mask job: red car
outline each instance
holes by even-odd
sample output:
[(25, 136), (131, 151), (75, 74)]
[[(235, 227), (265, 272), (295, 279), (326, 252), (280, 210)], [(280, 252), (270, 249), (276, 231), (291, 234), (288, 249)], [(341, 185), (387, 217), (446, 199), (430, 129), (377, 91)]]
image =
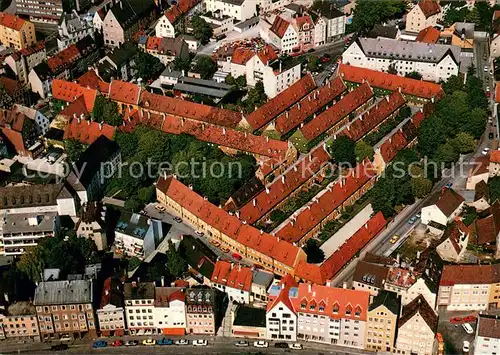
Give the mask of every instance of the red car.
[(116, 340), (110, 344), (112, 345), (110, 346), (117, 347), (125, 345), (123, 344), (125, 343), (121, 340)]
[(241, 260), (242, 258), (239, 254), (235, 253), (234, 254), (233, 252), (232, 257), (237, 260)]
[(460, 317), (453, 317), (455, 318), (451, 318), (450, 321), (451, 323), (455, 324), (459, 324), (463, 323), (463, 319)]
[(464, 317), (463, 320), (465, 323), (475, 323), (477, 319), (477, 317), (472, 315), (471, 315)]

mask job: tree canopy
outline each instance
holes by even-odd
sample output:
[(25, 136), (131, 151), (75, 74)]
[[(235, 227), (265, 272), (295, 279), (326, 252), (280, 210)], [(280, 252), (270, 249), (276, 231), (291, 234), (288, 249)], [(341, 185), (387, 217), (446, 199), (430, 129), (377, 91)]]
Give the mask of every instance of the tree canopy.
[(64, 142), (65, 149), (68, 159), (70, 163), (76, 162), (79, 160), (86, 148), (86, 146), (80, 142), (76, 140), (72, 139), (65, 139)]
[(217, 71), (217, 65), (209, 56), (205, 55), (200, 55), (195, 59), (195, 63), (192, 69), (193, 72), (199, 73), (202, 79), (211, 79), (216, 71)]
[(141, 78), (145, 81), (147, 81), (154, 78), (166, 68), (160, 61), (157, 57), (155, 57), (148, 53), (141, 51), (139, 51), (136, 61), (136, 71), (135, 78)]
[(340, 136), (333, 140), (327, 148), (330, 154), (334, 160), (337, 164), (345, 164), (354, 167), (356, 164), (355, 142), (346, 136)]
[(383, 23), (390, 19), (397, 17), (401, 17), (406, 11), (406, 4), (404, 1), (396, 0), (381, 0), (377, 1), (363, 0), (357, 0), (353, 13), (352, 30), (362, 35), (366, 35), (371, 30), (375, 24)]
[(323, 250), (319, 248), (319, 243), (317, 240), (313, 239), (308, 239), (305, 246), (303, 248), (304, 251), (307, 255), (307, 262), (310, 263), (314, 264), (318, 264), (324, 261), (325, 257)]
[(191, 23), (193, 30), (193, 34), (195, 38), (203, 44), (203, 45), (208, 43), (210, 39), (213, 35), (213, 30), (211, 26), (202, 18), (198, 15), (196, 15), (191, 18)]
[(118, 106), (116, 102), (106, 99), (103, 95), (98, 95), (95, 100), (94, 105), (92, 112), (92, 116), (93, 120), (99, 122), (103, 122), (113, 126), (117, 126), (122, 125), (123, 119), (118, 110)]

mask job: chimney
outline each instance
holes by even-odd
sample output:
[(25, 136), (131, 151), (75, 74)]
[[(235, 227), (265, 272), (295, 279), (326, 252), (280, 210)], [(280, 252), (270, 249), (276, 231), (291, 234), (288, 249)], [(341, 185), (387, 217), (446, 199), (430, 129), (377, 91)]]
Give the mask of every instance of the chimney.
[(344, 289), (347, 289), (347, 282), (344, 281), (342, 285), (343, 290)]
[(224, 126), (222, 130), (223, 135), (225, 135), (226, 134), (226, 130)]
[(312, 287), (310, 283), (308, 285), (308, 293), (312, 293)]
[(285, 177), (283, 174), (281, 179), (282, 183), (283, 185), (285, 182)]
[(99, 123), (99, 130), (102, 131), (102, 123), (103, 122)]
[(253, 205), (255, 208), (256, 204), (256, 200), (254, 197), (253, 201)]
[(164, 287), (165, 281), (165, 279), (163, 275), (161, 278), (161, 286)]
[(266, 194), (269, 194), (270, 192), (269, 188), (267, 187), (265, 188)]

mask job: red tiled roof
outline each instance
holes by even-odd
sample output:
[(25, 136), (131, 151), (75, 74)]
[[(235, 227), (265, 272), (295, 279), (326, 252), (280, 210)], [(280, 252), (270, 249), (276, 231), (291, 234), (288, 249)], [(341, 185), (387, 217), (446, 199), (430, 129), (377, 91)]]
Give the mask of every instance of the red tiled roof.
[(102, 135), (103, 135), (110, 139), (114, 139), (113, 138), (116, 128), (110, 125), (106, 124), (96, 123), (98, 122), (77, 118), (79, 119), (71, 119), (70, 124), (69, 122), (65, 128), (64, 135), (64, 139), (73, 139), (78, 141), (84, 144), (90, 145)]
[(444, 265), (441, 275), (440, 286), (466, 285), (469, 284), (485, 284), (500, 283), (500, 264), (493, 264), (491, 265)]
[(309, 141), (313, 140), (325, 132), (357, 109), (373, 97), (373, 91), (368, 83), (364, 83), (346, 95), (333, 106), (316, 117), (307, 123), (300, 129), (304, 137)]
[(158, 50), (162, 42), (162, 38), (159, 37), (149, 36), (146, 42), (146, 49), (151, 50)]
[(19, 53), (23, 56), (28, 56), (32, 54), (36, 53), (44, 49), (45, 49), (46, 45), (45, 41), (40, 41), (29, 47), (19, 50), (18, 54)]
[(175, 201), (188, 211), (199, 218), (207, 224), (229, 237), (235, 240), (248, 248), (251, 248), (280, 262), (293, 268), (301, 249), (291, 244), (274, 237), (267, 233), (260, 232), (255, 228), (247, 224), (242, 223), (237, 217), (231, 215), (222, 209), (217, 207), (190, 189), (172, 176), (166, 179), (162, 177), (157, 181), (157, 188), (170, 198)]
[(495, 163), (500, 163), (500, 150), (492, 150), (491, 152), (490, 150), (489, 158), (490, 162)]
[(23, 113), (18, 112), (11, 110), (5, 110), (1, 109), (0, 112), (0, 130), (6, 138), (19, 154), (26, 155), (27, 151), (29, 147), (25, 147), (25, 140), (23, 134), (24, 123), (27, 118)]
[(22, 87), (19, 81), (9, 78), (5, 76), (0, 76), (0, 84), (4, 87), (8, 94), (14, 96), (16, 95), (18, 91), (22, 89)]
[(138, 85), (118, 80), (112, 80), (109, 87), (109, 98), (112, 100), (127, 104), (134, 105), (138, 105), (141, 91), (140, 87)]
[(271, 45), (267, 44), (266, 44), (263, 49), (262, 49), (256, 53), (258, 57), (264, 65), (268, 65), (267, 64), (272, 62), (278, 58), (277, 52), (275, 51)]
[(232, 63), (240, 65), (245, 65), (255, 54), (253, 50), (249, 48), (243, 47), (239, 47), (234, 50), (234, 51), (231, 59)]
[(252, 283), (253, 272), (251, 268), (246, 266), (238, 265), (233, 266), (232, 263), (225, 261), (217, 261), (211, 278), (211, 282), (217, 284), (236, 289), (245, 291), (250, 292)]
[(438, 2), (433, 0), (423, 0), (418, 3), (418, 5), (426, 18), (435, 15), (441, 12), (441, 10)]
[(310, 116), (317, 112), (322, 108), (331, 103), (338, 96), (346, 90), (346, 86), (340, 77), (336, 77), (334, 80), (330, 81), (325, 85), (310, 93), (298, 103), (290, 108), (289, 110), (283, 113), (276, 118), (276, 129), (282, 136), (298, 126)]
[(437, 42), (440, 36), (440, 31), (435, 28), (431, 26), (429, 26), (419, 32), (417, 37), (416, 38), (416, 42), (431, 43), (433, 44)]
[(200, 0), (179, 0), (177, 4), (170, 7), (165, 13), (165, 15), (171, 24), (173, 24), (182, 16), (186, 14), (199, 3), (202, 1)]
[(276, 232), (276, 236), (284, 240), (291, 242), (298, 242), (305, 235), (322, 221), (352, 195), (368, 182), (372, 178), (375, 176), (371, 163), (367, 161), (353, 169), (345, 177), (342, 181), (337, 181), (326, 188), (321, 195), (319, 194), (289, 222)]
[(279, 38), (283, 38), (284, 35), (290, 24), (290, 23), (281, 17), (280, 16), (276, 16), (276, 17), (271, 27), (270, 26), (270, 31), (271, 31), (276, 34)]
[(322, 145), (313, 150), (309, 155), (298, 161), (294, 165), (281, 175), (279, 176), (261, 192), (257, 195), (240, 209), (240, 218), (245, 221), (251, 224), (255, 222), (267, 213), (274, 207), (286, 198), (316, 173), (317, 173), (324, 164), (328, 161), (330, 157)]
[(299, 101), (316, 87), (316, 85), (311, 75), (308, 74), (293, 84), (288, 88), (253, 112), (246, 118), (251, 127), (255, 130), (260, 128), (274, 119), (280, 114)]
[(500, 204), (498, 200), (494, 203), (493, 203), (490, 209), (491, 213), (490, 215), (484, 218), (478, 219), (475, 221), (476, 233), (476, 243), (479, 245), (490, 243), (495, 243), (496, 239), (500, 232)]
[(77, 83), (83, 87), (100, 91), (103, 95), (108, 95), (109, 89), (110, 84), (104, 81), (97, 75), (96, 71), (91, 69), (77, 79)]
[(49, 58), (47, 62), (52, 72), (56, 73), (56, 72), (69, 66), (73, 63), (80, 58), (80, 53), (76, 45), (73, 44), (65, 49), (55, 54), (53, 57)]
[(287, 274), (280, 281), (279, 285), (281, 289), (280, 293), (276, 297), (270, 294), (269, 295), (267, 306), (267, 312), (268, 312), (281, 302), (291, 311), (295, 313), (294, 308), (290, 299), (290, 289), (293, 287), (298, 287), (298, 283), (295, 280), (291, 275)]
[(82, 96), (87, 110), (90, 113), (93, 109), (94, 105), (97, 94), (96, 90), (83, 87), (79, 84), (58, 79), (54, 79), (52, 83), (52, 94), (54, 98), (68, 102), (72, 102)]
[(406, 102), (402, 94), (398, 91), (394, 91), (391, 95), (385, 97), (372, 107), (372, 108), (350, 124), (342, 132), (355, 141), (360, 139), (380, 124), (387, 118), (403, 106)]
[(370, 293), (365, 291), (330, 287), (331, 286), (312, 285), (305, 283), (301, 283), (298, 287), (298, 295), (291, 300), (296, 312), (319, 315), (323, 315), (335, 319), (345, 318), (355, 320), (366, 321), (370, 297)]
[(157, 112), (181, 117), (225, 127), (236, 128), (242, 119), (242, 114), (238, 112), (196, 103), (188, 101), (156, 94), (153, 94), (146, 91), (143, 91), (140, 96), (139, 105), (145, 109)]
[(78, 118), (89, 118), (91, 115), (91, 111), (88, 110), (85, 104), (85, 101), (83, 95), (82, 95), (77, 98), (77, 99), (70, 103), (62, 109), (59, 113), (61, 115), (69, 117)]
[(0, 12), (0, 26), (3, 26), (12, 29), (16, 31), (20, 31), (25, 23), (28, 22), (16, 15), (14, 15), (4, 12)]
[(377, 71), (345, 64), (340, 64), (339, 75), (346, 81), (358, 83), (368, 82), (371, 86), (387, 90), (394, 91), (400, 88), (403, 94), (429, 99), (434, 98), (437, 100), (444, 96), (444, 92), (439, 84), (428, 82)]
[(401, 130), (398, 130), (388, 139), (381, 145), (380, 150), (381, 155), (385, 163), (391, 162), (397, 154), (401, 150), (408, 145), (408, 143), (403, 134)]
[(300, 31), (305, 30), (304, 28), (303, 30), (304, 25), (309, 25), (308, 29), (306, 30), (312, 30), (314, 25), (312, 20), (310, 16), (308, 15), (303, 15), (295, 18), (296, 24)]

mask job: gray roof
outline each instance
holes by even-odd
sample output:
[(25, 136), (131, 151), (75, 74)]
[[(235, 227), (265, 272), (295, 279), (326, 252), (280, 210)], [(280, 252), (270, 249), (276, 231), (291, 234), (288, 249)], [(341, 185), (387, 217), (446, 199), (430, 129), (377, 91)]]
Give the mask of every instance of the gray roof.
[(60, 184), (36, 185), (12, 186), (0, 188), (0, 210), (4, 209), (30, 207), (46, 206), (57, 205), (57, 199), (62, 197), (67, 198), (71, 197), (70, 193), (61, 182)]
[(258, 15), (247, 20), (240, 22), (234, 26), (242, 29), (248, 28), (246, 27), (254, 25), (260, 22), (260, 18)]
[(224, 3), (230, 4), (238, 6), (241, 6), (245, 0), (220, 0)]
[(403, 40), (397, 40), (386, 38), (359, 38), (356, 42), (367, 56), (371, 57), (393, 59), (398, 59), (424, 62), (439, 63), (444, 56), (450, 52), (456, 63), (459, 63), (460, 53), (460, 47), (456, 46), (439, 44), (433, 44), (407, 41)]
[(218, 83), (213, 80), (209, 80), (193, 78), (189, 77), (180, 77), (177, 84), (174, 85), (174, 90), (178, 90), (182, 92), (186, 92), (211, 96), (211, 97), (222, 98), (231, 90), (231, 86), (223, 83)]
[(376, 38), (380, 37), (389, 38), (395, 39), (397, 35), (399, 29), (395, 26), (387, 26), (379, 24), (375, 24), (372, 30), (369, 32), (368, 37), (372, 38)]
[(182, 71), (174, 70), (169, 66), (159, 75), (162, 76), (170, 78), (178, 78), (182, 76)]
[(41, 282), (36, 289), (34, 299), (34, 305), (55, 305), (70, 304), (91, 303), (93, 300), (92, 281), (88, 280), (81, 280), (69, 281), (66, 280), (62, 281), (57, 281)]
[(137, 213), (132, 213), (123, 211), (116, 225), (115, 232), (119, 232), (128, 235), (132, 236), (139, 239), (144, 239), (145, 235), (149, 228), (148, 218), (141, 215)]
[(272, 282), (274, 278), (274, 276), (272, 273), (261, 270), (254, 270), (253, 272), (253, 276), (252, 283), (264, 286), (267, 288)]
[(455, 23), (455, 30), (459, 36), (460, 35), (462, 34), (462, 31), (465, 35), (465, 39), (473, 39), (474, 37), (474, 31), (475, 25), (474, 23), (459, 22)]

